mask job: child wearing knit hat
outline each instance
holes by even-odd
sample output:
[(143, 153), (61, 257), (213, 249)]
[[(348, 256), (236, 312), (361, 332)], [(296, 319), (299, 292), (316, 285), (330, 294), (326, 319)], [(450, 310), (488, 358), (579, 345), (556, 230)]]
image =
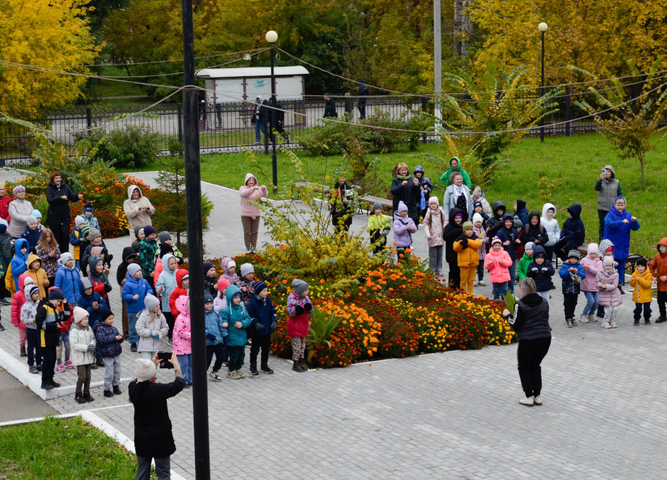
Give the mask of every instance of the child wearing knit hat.
[(305, 360), (305, 338), (308, 333), (313, 307), (308, 295), (308, 285), (305, 281), (298, 279), (294, 279), (292, 283), (293, 291), (288, 295), (287, 304), (287, 312), (288, 316), (287, 325), (287, 333), (291, 337), (293, 366), (293, 370), (297, 372), (304, 372), (308, 370)]
[(640, 316), (643, 309), (644, 315), (644, 320), (646, 325), (650, 324), (652, 293), (652, 286), (653, 280), (651, 272), (647, 269), (647, 262), (646, 258), (642, 257), (636, 262), (635, 272), (631, 275), (630, 284), (634, 289), (633, 294), (633, 302), (635, 303), (634, 318), (634, 325), (637, 326), (640, 324)]
[(453, 246), (454, 251), (457, 253), (458, 264), (460, 272), (460, 284), (461, 288), (467, 294), (472, 295), (473, 293), (475, 276), (479, 259), (478, 251), (482, 246), (482, 240), (478, 238), (473, 229), (473, 223), (469, 221), (463, 222), (463, 234), (456, 239)]
[(147, 280), (149, 284), (154, 284), (153, 278), (155, 274), (154, 269), (155, 271), (156, 252), (158, 251), (158, 244), (156, 238), (156, 233), (155, 228), (148, 224), (144, 229), (145, 238), (140, 243), (138, 247), (139, 263), (141, 265), (143, 278)]
[(204, 288), (209, 291), (212, 297), (216, 295), (217, 291), (217, 283), (216, 268), (214, 263), (210, 262), (204, 262), (203, 266), (204, 276)]
[(240, 277), (233, 284), (240, 289), (242, 293), (242, 300), (243, 304), (247, 303), (253, 294), (254, 294), (253, 285), (255, 281), (254, 274), (254, 266), (250, 263), (243, 263), (240, 268)]
[(75, 307), (73, 312), (74, 320), (74, 325), (70, 331), (70, 340), (72, 351), (72, 361), (77, 370), (78, 377), (75, 394), (75, 400), (80, 404), (94, 401), (94, 399), (90, 394), (91, 369), (95, 359), (95, 353), (97, 342), (94, 334), (89, 325), (89, 315), (87, 311), (79, 307)]
[(254, 284), (254, 293), (247, 305), (247, 310), (252, 320), (247, 332), (252, 339), (252, 343), (250, 353), (250, 373), (253, 375), (258, 375), (257, 364), (257, 357), (261, 348), (261, 361), (260, 368), (263, 373), (272, 374), (273, 370), (268, 365), (269, 352), (271, 348), (271, 333), (275, 331), (277, 327), (277, 318), (276, 311), (271, 299), (268, 295), (268, 289), (266, 283), (262, 281), (259, 281)]
[(568, 252), (568, 257), (559, 270), (559, 274), (562, 280), (562, 287), (565, 317), (566, 325), (570, 328), (578, 325), (575, 316), (575, 311), (581, 287), (581, 281), (586, 278), (586, 274), (580, 262), (580, 255), (578, 250), (573, 249)]
[(374, 256), (378, 254), (385, 248), (387, 236), (390, 230), (390, 223), (388, 218), (383, 215), (381, 203), (375, 202), (373, 206), (373, 215), (370, 215), (367, 226), (367, 230), (369, 234)]
[(509, 269), (512, 265), (512, 260), (508, 253), (503, 248), (501, 240), (496, 235), (491, 242), (491, 251), (486, 254), (485, 261), (485, 268), (489, 270), (491, 282), (493, 286), (493, 292), (494, 300), (501, 300), (508, 290), (508, 283), (510, 279)]
[(83, 213), (85, 222), (92, 228), (99, 230), (100, 228), (99, 223), (94, 214), (94, 209), (92, 204), (89, 200), (83, 208)]
[(445, 240), (444, 242), (443, 231), (446, 221), (446, 217), (439, 205), (437, 196), (431, 196), (426, 211), (423, 221), (424, 231), (428, 240), (429, 252), (429, 266), (437, 276), (441, 276), (443, 272), (442, 268), (444, 248)]
[(472, 224), (473, 222), (473, 232), (479, 237), (482, 242), (482, 246), (478, 251), (479, 263), (477, 267), (477, 273), (478, 281), (475, 281), (474, 286), (480, 285), (481, 286), (486, 286), (484, 279), (484, 261), (486, 254), (487, 247), (489, 239), (484, 226), (485, 224), (485, 220), (481, 213), (475, 213), (473, 215)]
[(137, 346), (137, 350), (143, 359), (152, 359), (156, 352), (163, 351), (163, 339), (169, 334), (169, 325), (167, 320), (160, 308), (160, 301), (151, 293), (146, 293), (142, 301), (145, 308), (139, 312), (136, 318), (136, 333), (139, 339)]
[(598, 299), (600, 306), (604, 307), (604, 319), (600, 327), (608, 329), (617, 327), (615, 320), (617, 314), (618, 308), (622, 303), (622, 297), (618, 287), (618, 280), (619, 276), (615, 261), (612, 256), (605, 256), (603, 259), (603, 269), (598, 272), (597, 276), (598, 288), (599, 288)]
[[(71, 252), (77, 269), (80, 269), (80, 261), (83, 250), (84, 251), (88, 244), (82, 229), (88, 225), (82, 216), (79, 215), (75, 217), (75, 226), (70, 235), (69, 243), (73, 247)], [(87, 227), (87, 231), (89, 234), (89, 227)]]
[(533, 260), (533, 255), (535, 246), (535, 242), (526, 242), (523, 255), (519, 261), (517, 269), (517, 273), (519, 280), (527, 277), (527, 271), (528, 267)]

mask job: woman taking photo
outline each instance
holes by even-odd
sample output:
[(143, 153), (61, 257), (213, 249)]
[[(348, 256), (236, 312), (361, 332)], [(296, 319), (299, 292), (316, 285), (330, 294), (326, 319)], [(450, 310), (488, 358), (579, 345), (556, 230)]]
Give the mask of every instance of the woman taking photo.
[(248, 252), (254, 251), (257, 245), (258, 233), (261, 216), (261, 209), (254, 205), (252, 205), (248, 202), (257, 202), (260, 198), (268, 196), (268, 190), (265, 185), (259, 186), (256, 178), (252, 173), (247, 173), (245, 179), (244, 185), (239, 188), (239, 192), (241, 199), (241, 217), (244, 233), (244, 239), (246, 248)]
[(541, 392), (542, 384), (540, 364), (548, 352), (551, 341), (551, 329), (549, 325), (549, 302), (536, 293), (536, 286), (534, 280), (530, 277), (522, 279), (519, 283), (519, 291), (521, 298), (516, 304), (514, 313), (504, 308), (503, 313), (518, 335), (518, 368), (521, 382), (525, 397), (518, 402), (522, 405), (531, 407), (535, 405), (542, 406)]

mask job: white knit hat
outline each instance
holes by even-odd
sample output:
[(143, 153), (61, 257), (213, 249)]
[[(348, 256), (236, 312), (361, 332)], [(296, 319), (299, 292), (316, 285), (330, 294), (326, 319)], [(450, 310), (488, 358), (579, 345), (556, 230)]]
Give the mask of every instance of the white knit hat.
[(156, 367), (153, 361), (144, 358), (140, 358), (135, 360), (135, 365), (136, 377), (139, 382), (150, 381), (154, 379), (156, 375)]

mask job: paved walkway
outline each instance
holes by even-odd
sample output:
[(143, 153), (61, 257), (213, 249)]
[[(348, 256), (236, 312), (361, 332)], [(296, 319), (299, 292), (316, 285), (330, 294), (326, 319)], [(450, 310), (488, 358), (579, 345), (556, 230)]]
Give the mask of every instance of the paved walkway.
[[(550, 352), (543, 363), (543, 407), (525, 408), (517, 403), (522, 394), (516, 368), (516, 346), (489, 347), (476, 351), (455, 351), (397, 360), (384, 360), (338, 369), (293, 373), (289, 361), (270, 358), (275, 374), (209, 384), (209, 406), (212, 478), (313, 479), (388, 479), (459, 478), (509, 479), (538, 477), (552, 479), (611, 479), (664, 478), (664, 433), (667, 429), (666, 384), (662, 380), (667, 352), (665, 325), (631, 326), (631, 294), (624, 295), (618, 330), (603, 330), (597, 322), (568, 329), (564, 323), (560, 290), (553, 290), (551, 320), (554, 338)], [(208, 256), (232, 255), (243, 250), (237, 192), (203, 183), (203, 189), (215, 203), (210, 230), (204, 237)], [(77, 406), (71, 394), (47, 400), (49, 405), (62, 414), (88, 408), (132, 439), (133, 435), (132, 408), (125, 393), (112, 399), (103, 398), (100, 386), (92, 391), (97, 400), (91, 405)], [(185, 391), (169, 402), (178, 451), (172, 458), (172, 467), (187, 478), (194, 478), (194, 463), (191, 391)], [(18, 358), (17, 335), (12, 325), (0, 334), (0, 349)], [(107, 245), (117, 260), (129, 237), (108, 240)], [(126, 347), (123, 357), (123, 377), (131, 378), (133, 356)], [(418, 233), (415, 245), (416, 254), (426, 258), (427, 248), (423, 233)], [(70, 386), (75, 380), (75, 374), (68, 372), (55, 377)], [(368, 217), (361, 215), (354, 217), (353, 230), (365, 225)], [(116, 285), (110, 295), (114, 311), (120, 306)], [(93, 371), (94, 382), (102, 379), (102, 370)], [(159, 372), (159, 379), (170, 380), (172, 374)], [(490, 287), (482, 287), (477, 293), (490, 295)], [(150, 173), (136, 175), (151, 182)], [(8, 318), (8, 307), (2, 307), (3, 318)]]

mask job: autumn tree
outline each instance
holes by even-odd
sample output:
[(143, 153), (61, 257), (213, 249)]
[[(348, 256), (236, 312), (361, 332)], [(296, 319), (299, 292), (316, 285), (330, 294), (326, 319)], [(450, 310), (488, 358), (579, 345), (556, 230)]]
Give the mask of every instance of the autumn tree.
[[(612, 88), (588, 87), (594, 96), (594, 105), (584, 100), (574, 102), (594, 118), (600, 132), (619, 153), (620, 159), (637, 159), (641, 167), (641, 179), (642, 189), (645, 189), (645, 166), (646, 156), (664, 136), (652, 142), (657, 134), (667, 129), (667, 125), (661, 125), (667, 112), (667, 86), (664, 81), (664, 76), (657, 73), (664, 57), (658, 57), (651, 67), (642, 88), (642, 93), (634, 99), (619, 79), (615, 78), (611, 80)], [(639, 79), (642, 75), (633, 62), (628, 62), (629, 71)], [(573, 70), (597, 81), (596, 76), (586, 71), (572, 67)]]
[[(93, 64), (99, 50), (90, 33), (86, 16), (88, 12), (87, 0), (0, 0), (0, 66), (4, 67), (0, 72), (0, 110), (10, 113), (35, 114), (38, 109), (60, 107), (67, 105), (79, 97), (87, 78), (60, 74), (59, 71), (89, 74), (89, 69), (75, 65)], [(27, 69), (17, 64), (38, 66)]]

